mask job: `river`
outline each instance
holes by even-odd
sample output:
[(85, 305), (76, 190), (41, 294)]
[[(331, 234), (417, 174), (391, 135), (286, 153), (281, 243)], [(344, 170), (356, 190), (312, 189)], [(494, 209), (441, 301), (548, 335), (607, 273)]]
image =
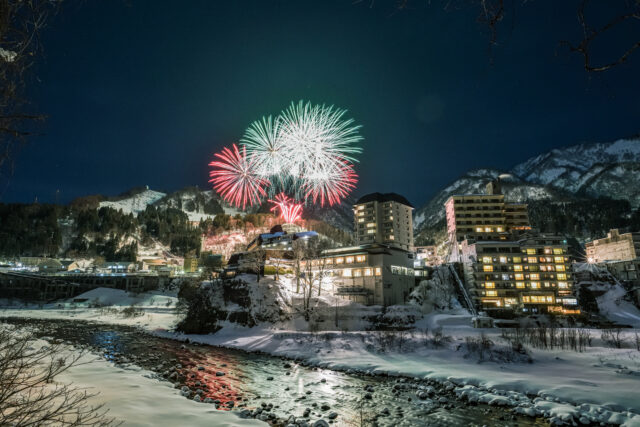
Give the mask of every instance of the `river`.
[(251, 412), (275, 425), (285, 425), (289, 416), (306, 417), (310, 421), (323, 419), (336, 425), (417, 426), (467, 425), (510, 426), (549, 425), (546, 421), (514, 414), (509, 409), (470, 404), (456, 400), (454, 395), (435, 383), (410, 379), (360, 375), (304, 366), (299, 363), (266, 355), (180, 342), (151, 335), (131, 327), (70, 320), (50, 320), (15, 318), (4, 318), (3, 322), (32, 330), (36, 336), (91, 351), (120, 366), (135, 365), (154, 372), (160, 381), (170, 381), (188, 397), (207, 401), (220, 409)]

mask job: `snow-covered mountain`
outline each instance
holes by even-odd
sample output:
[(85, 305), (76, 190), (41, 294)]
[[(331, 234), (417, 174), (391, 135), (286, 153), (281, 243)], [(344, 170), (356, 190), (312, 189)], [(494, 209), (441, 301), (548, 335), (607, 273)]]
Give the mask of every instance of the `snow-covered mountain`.
[(122, 195), (100, 202), (99, 207), (109, 207), (117, 210), (121, 210), (125, 213), (131, 213), (135, 215), (143, 211), (150, 205), (165, 208), (176, 208), (184, 211), (189, 217), (190, 221), (198, 221), (213, 217), (218, 213), (223, 212), (227, 214), (234, 215), (241, 212), (240, 211), (224, 203), (217, 194), (210, 190), (206, 191), (201, 190), (196, 187), (189, 187), (169, 194), (153, 190), (147, 187), (130, 190)]
[(483, 194), (487, 183), (502, 174), (507, 174), (507, 178), (502, 179), (504, 192), (508, 200), (518, 202), (541, 200), (561, 201), (574, 199), (578, 197), (603, 197), (628, 200), (634, 208), (640, 206), (640, 137), (606, 143), (587, 143), (556, 149), (534, 157), (516, 166), (510, 172), (491, 169), (481, 169), (470, 171), (447, 186), (415, 213), (414, 226), (416, 232), (432, 227), (444, 220), (444, 203), (452, 194)]
[(99, 207), (109, 207), (118, 210), (122, 210), (124, 213), (137, 215), (140, 212), (144, 211), (148, 205), (154, 204), (156, 202), (166, 196), (166, 194), (146, 188), (141, 191), (135, 191), (130, 195), (118, 197), (111, 200), (100, 202)]
[[(130, 190), (117, 197), (112, 197), (99, 203), (99, 207), (108, 207), (136, 215), (146, 209), (148, 205), (164, 208), (174, 208), (179, 209), (186, 213), (191, 221), (199, 221), (214, 217), (218, 213), (223, 213), (234, 216), (238, 214), (259, 212), (267, 212), (270, 205), (262, 207), (253, 207), (244, 212), (228, 205), (213, 190), (202, 190), (197, 187), (188, 187), (169, 194), (149, 189), (147, 186)], [(304, 207), (303, 218), (321, 220), (340, 230), (351, 231), (353, 227), (353, 218), (352, 207), (354, 198), (346, 198), (341, 205), (323, 207), (310, 205)]]
[(512, 173), (520, 177), (525, 181), (560, 188), (575, 194), (597, 197), (601, 196), (628, 200), (635, 207), (640, 206), (640, 136), (639, 138), (621, 139), (611, 143), (600, 143), (580, 144), (564, 148), (556, 149), (532, 158), (514, 167)]

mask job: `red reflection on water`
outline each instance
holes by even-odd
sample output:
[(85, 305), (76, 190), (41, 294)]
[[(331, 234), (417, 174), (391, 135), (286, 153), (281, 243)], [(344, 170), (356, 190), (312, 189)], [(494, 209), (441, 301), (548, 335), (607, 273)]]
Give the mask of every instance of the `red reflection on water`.
[[(233, 358), (223, 354), (211, 353), (211, 348), (206, 351), (190, 348), (171, 348), (177, 359), (182, 366), (177, 372), (186, 378), (183, 382), (194, 392), (199, 389), (203, 390), (201, 399), (209, 398), (220, 401), (217, 409), (229, 410), (238, 405), (243, 399), (240, 380), (243, 376), (238, 363)], [(224, 376), (216, 376), (216, 372), (224, 372)], [(233, 406), (229, 406), (229, 402), (233, 402)], [(197, 369), (202, 366), (204, 370)]]

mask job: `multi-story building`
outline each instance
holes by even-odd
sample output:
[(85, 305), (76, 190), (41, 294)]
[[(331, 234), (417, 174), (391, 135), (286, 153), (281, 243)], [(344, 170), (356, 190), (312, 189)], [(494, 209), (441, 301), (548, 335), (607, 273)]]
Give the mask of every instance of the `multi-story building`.
[(632, 232), (620, 234), (618, 229), (611, 229), (606, 238), (598, 239), (586, 243), (586, 249), (587, 259), (589, 263), (599, 263), (609, 261), (629, 261), (640, 257), (640, 232)]
[(529, 234), (518, 240), (504, 241), (483, 241), (471, 242), (467, 240), (462, 242), (463, 265), (466, 285), (477, 308), (493, 315), (506, 312), (519, 313), (544, 313), (575, 314), (579, 313), (576, 299), (573, 293), (573, 276), (571, 270), (571, 259), (568, 253), (567, 241), (562, 236), (538, 234)]
[(331, 289), (323, 289), (336, 296), (366, 305), (392, 305), (405, 303), (416, 282), (413, 268), (414, 258), (413, 253), (387, 245), (373, 244), (369, 245), (339, 248), (324, 251), (321, 260), (312, 261), (317, 265), (316, 269), (322, 268)]
[(510, 234), (526, 232), (531, 229), (528, 216), (527, 205), (523, 204), (508, 203), (501, 192), (499, 182), (495, 180), (487, 185), (487, 194), (461, 195), (452, 195), (445, 203), (447, 227), (450, 236), (454, 236), (457, 242), (467, 239), (480, 241), (495, 240), (508, 240)]
[(358, 199), (354, 207), (355, 233), (356, 245), (378, 244), (390, 246), (412, 252), (414, 243), (413, 236), (412, 211), (413, 207), (404, 197), (394, 193), (372, 193)]

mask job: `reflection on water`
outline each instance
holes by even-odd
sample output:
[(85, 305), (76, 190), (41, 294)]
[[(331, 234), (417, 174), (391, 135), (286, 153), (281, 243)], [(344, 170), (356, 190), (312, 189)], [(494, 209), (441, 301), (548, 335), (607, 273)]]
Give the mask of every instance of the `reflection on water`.
[(279, 358), (205, 346), (191, 345), (151, 336), (129, 327), (60, 320), (4, 319), (7, 323), (35, 327), (37, 335), (59, 339), (76, 346), (89, 348), (109, 360), (123, 366), (134, 364), (155, 372), (160, 379), (167, 379), (180, 389), (187, 387), (189, 397), (213, 403), (222, 410), (262, 407), (266, 413), (276, 414), (282, 420), (289, 416), (330, 419), (330, 413), (336, 413), (335, 425), (361, 425), (368, 420), (379, 426), (479, 425), (522, 426), (548, 424), (543, 421), (512, 414), (507, 409), (465, 405), (444, 392), (425, 400), (416, 399), (416, 391), (421, 383), (404, 379), (352, 375), (324, 369), (306, 367)]

